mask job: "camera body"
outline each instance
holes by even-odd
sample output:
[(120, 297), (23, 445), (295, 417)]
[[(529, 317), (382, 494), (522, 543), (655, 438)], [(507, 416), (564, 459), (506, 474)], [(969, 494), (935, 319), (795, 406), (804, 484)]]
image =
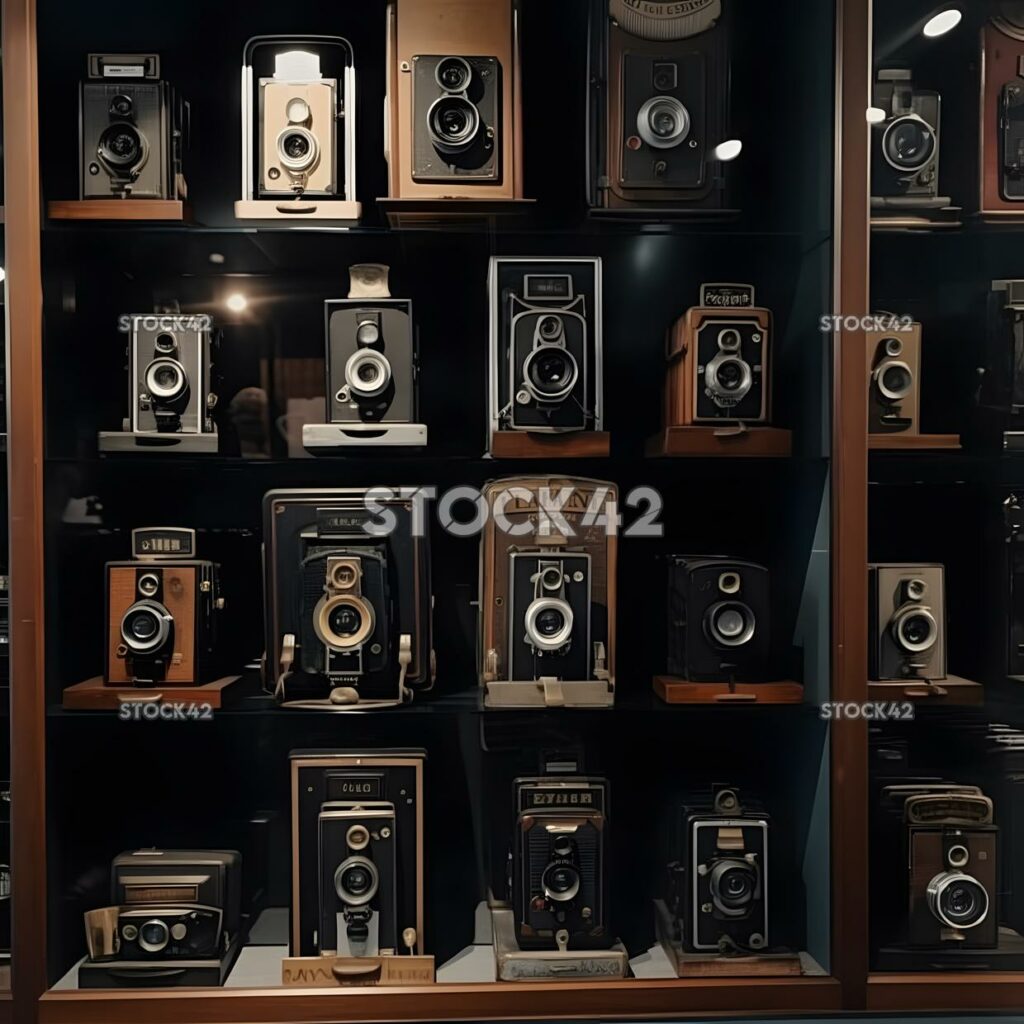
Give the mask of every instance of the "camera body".
[(998, 432), (1003, 446), (1009, 446), (1005, 432), (1017, 433), (1024, 429), (1024, 280), (994, 280), (986, 301), (986, 347), (985, 370), (981, 377), (979, 403), (983, 421), (991, 421), (993, 432)]
[(1004, 596), (1005, 618), (999, 630), (1000, 643), (1004, 653), (1004, 663), (996, 666), (995, 671), (1004, 673), (1009, 676), (1024, 676), (1024, 507), (1020, 493), (1010, 494), (1003, 504), (1003, 547), (1006, 553), (1005, 575), (1000, 581)]
[(763, 566), (735, 559), (692, 556), (671, 556), (669, 561), (668, 640), (668, 671), (670, 675), (696, 682), (765, 680), (771, 651), (769, 571)]
[(603, 334), (602, 264), (599, 258), (571, 258), (551, 260), (491, 257), (489, 274), (490, 318), (490, 432), (515, 431), (550, 434), (603, 429)]
[(428, 539), (414, 535), (412, 499), (396, 495), (376, 502), (396, 519), (391, 533), (373, 532), (378, 515), (370, 510), (369, 492), (359, 489), (270, 491), (264, 498), (265, 603), (268, 661), (268, 684), (282, 703), (310, 703), (327, 708), (360, 704), (369, 707), (401, 703), (432, 684), (431, 605)]
[(608, 923), (609, 785), (606, 779), (593, 777), (545, 775), (515, 779), (514, 790), (517, 817), (510, 861), (510, 897), (515, 915), (516, 935), (521, 949), (607, 949), (614, 941)]
[(296, 751), (291, 754), (293, 871), (291, 951), (292, 956), (329, 955), (360, 957), (409, 952), (423, 953), (424, 929), (423, 896), (423, 780), (425, 751), (411, 750)]
[(1024, 10), (1019, 3), (1006, 2), (998, 5), (998, 13), (988, 21), (982, 30), (981, 93), (981, 208), (983, 212), (1002, 214), (1019, 212), (1024, 201), (1024, 66)]
[(0, 781), (0, 961), (9, 960), (12, 948), (11, 941), (12, 907), (12, 886), (11, 863), (12, 856), (11, 837), (11, 789), (9, 781)]
[(670, 328), (667, 339), (666, 426), (735, 423), (768, 423), (771, 413), (770, 345), (772, 336), (772, 317), (769, 310), (756, 307), (753, 286), (705, 284), (701, 289), (700, 305), (692, 308)]
[(722, 209), (725, 199), (725, 165), (715, 158), (715, 147), (727, 140), (730, 82), (728, 43), (722, 0), (699, 0), (684, 4), (665, 1), (638, 4), (629, 0), (593, 0), (591, 9), (590, 184), (592, 205), (605, 209), (654, 208)]
[(182, 169), (182, 158), (188, 132), (188, 106), (168, 83), (160, 79), (160, 60), (157, 54), (88, 54), (87, 78), (80, 85), (80, 195), (83, 200), (121, 198), (183, 200), (187, 191)]
[(693, 953), (711, 952), (756, 954), (769, 948), (768, 894), (769, 890), (769, 842), (770, 820), (760, 808), (741, 804), (739, 793), (732, 787), (715, 787), (710, 795), (689, 802), (676, 813), (671, 841), (672, 861), (668, 866), (668, 905), (673, 919), (674, 937), (685, 951)]
[(133, 560), (106, 563), (107, 652), (105, 682), (109, 685), (197, 685), (212, 681), (219, 660), (217, 648), (217, 620), (224, 606), (219, 580), (219, 565), (195, 558), (195, 531), (187, 528), (138, 528), (132, 532)]
[(518, 0), (398, 0), (388, 6), (387, 117), (385, 127), (391, 199), (461, 199), (506, 200), (522, 198), (522, 146)]
[(946, 637), (945, 568), (937, 564), (874, 564), (869, 566), (870, 679), (875, 681), (932, 680), (946, 678)]
[(573, 478), (511, 478), (488, 483), (483, 496), (491, 512), (484, 530), (480, 574), (480, 644), (481, 676), (486, 706), (607, 706), (614, 697), (614, 666), (616, 535), (606, 529), (618, 501), (614, 484)]
[(921, 324), (913, 323), (908, 330), (867, 332), (868, 420), (868, 434), (893, 434), (916, 435), (920, 433), (919, 420), (921, 360)]
[(940, 122), (941, 102), (939, 93), (915, 88), (909, 69), (882, 69), (878, 73), (873, 92), (873, 107), (885, 112), (885, 119), (872, 125), (872, 206), (885, 208), (914, 207), (936, 208), (948, 205), (948, 199), (939, 197)]

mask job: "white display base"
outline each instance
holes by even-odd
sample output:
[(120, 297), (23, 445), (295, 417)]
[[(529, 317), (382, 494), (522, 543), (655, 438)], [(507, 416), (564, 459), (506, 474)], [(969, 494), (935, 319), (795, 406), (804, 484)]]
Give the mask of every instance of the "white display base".
[(310, 197), (299, 199), (245, 200), (235, 201), (234, 212), (237, 219), (271, 222), (304, 220), (322, 222), (327, 221), (351, 226), (359, 222), (362, 211), (361, 203)]
[(373, 447), (380, 446), (403, 447), (422, 447), (427, 445), (428, 433), (426, 424), (383, 424), (379, 425), (361, 424), (326, 424), (306, 423), (302, 429), (302, 442), (305, 449), (315, 452), (350, 447)]
[(98, 437), (98, 447), (100, 452), (119, 453), (125, 452), (153, 454), (216, 454), (219, 449), (219, 437), (217, 433), (190, 434), (178, 433), (139, 433), (120, 431), (100, 431)]

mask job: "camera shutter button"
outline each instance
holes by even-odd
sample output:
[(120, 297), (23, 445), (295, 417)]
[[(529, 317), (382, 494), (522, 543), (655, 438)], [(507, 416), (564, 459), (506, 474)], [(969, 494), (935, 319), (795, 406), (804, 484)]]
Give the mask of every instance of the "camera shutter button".
[(180, 941), (184, 939), (187, 933), (187, 929), (184, 923), (180, 922), (173, 925), (170, 930), (171, 937), (176, 941)]

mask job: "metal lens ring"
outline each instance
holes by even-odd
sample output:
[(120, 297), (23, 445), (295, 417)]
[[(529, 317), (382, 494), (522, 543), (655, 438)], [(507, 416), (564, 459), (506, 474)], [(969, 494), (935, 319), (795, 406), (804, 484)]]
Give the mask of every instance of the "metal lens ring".
[(279, 161), (286, 170), (298, 174), (310, 171), (318, 163), (320, 151), (319, 143), (315, 135), (304, 126), (292, 124), (281, 131), (278, 136), (276, 145)]
[(741, 588), (741, 578), (737, 572), (723, 572), (719, 577), (718, 582), (719, 591), (725, 594), (732, 595), (737, 594)]
[(556, 860), (549, 863), (542, 872), (541, 883), (545, 896), (553, 901), (562, 903), (571, 901), (577, 896), (581, 887), (581, 879), (579, 871), (573, 863), (562, 860)]
[(379, 872), (375, 864), (366, 856), (356, 855), (345, 859), (335, 871), (334, 880), (335, 890), (340, 900), (350, 906), (361, 906), (370, 902), (378, 891), (380, 880)]
[(168, 610), (158, 602), (150, 600), (141, 600), (129, 607), (122, 617), (120, 629), (121, 637), (129, 649), (136, 653), (147, 653), (158, 649), (164, 645), (168, 639), (173, 618)]
[(560, 340), (564, 335), (564, 324), (561, 317), (554, 315), (545, 315), (538, 321), (537, 331), (539, 338), (544, 342), (550, 343)]
[(715, 397), (735, 403), (747, 395), (753, 386), (753, 372), (749, 364), (739, 356), (722, 352), (709, 362), (705, 370), (705, 383), (708, 389)]
[(726, 328), (719, 332), (717, 342), (720, 350), (727, 352), (738, 352), (742, 344), (742, 337), (739, 330), (735, 328)]
[(574, 618), (572, 609), (566, 601), (558, 598), (540, 598), (531, 603), (525, 612), (525, 628), (528, 641), (534, 648), (544, 651), (556, 651), (563, 647), (570, 639), (572, 634)]
[(881, 142), (883, 158), (896, 170), (905, 173), (915, 173), (924, 168), (933, 157), (937, 147), (935, 131), (929, 124), (916, 114), (908, 114), (896, 118), (886, 127)]
[(168, 925), (162, 920), (155, 918), (143, 923), (138, 930), (138, 944), (144, 951), (152, 953), (158, 953), (165, 949), (168, 944), (170, 937)]
[(346, 841), (349, 848), (357, 851), (365, 849), (370, 844), (370, 835), (368, 830), (365, 825), (359, 824), (354, 824), (348, 830), (346, 836)]
[(172, 354), (176, 351), (178, 346), (177, 339), (172, 333), (166, 332), (162, 332), (155, 337), (154, 342), (154, 347), (157, 352), (166, 355)]
[(734, 915), (745, 914), (757, 891), (757, 878), (756, 869), (746, 861), (735, 859), (718, 861), (711, 870), (709, 885), (713, 901), (723, 913)]
[(745, 603), (736, 600), (716, 602), (706, 611), (706, 628), (713, 642), (723, 647), (736, 648), (743, 646), (752, 640), (756, 631), (756, 617), (752, 609)]
[(896, 358), (902, 355), (903, 349), (903, 343), (899, 338), (892, 337), (886, 339), (883, 343), (884, 353), (891, 358)]
[(954, 930), (964, 930), (978, 926), (987, 918), (989, 907), (989, 896), (984, 886), (973, 877), (958, 871), (948, 871), (935, 876), (927, 886), (927, 898), (930, 911), (941, 923)]
[(906, 591), (908, 598), (914, 601), (920, 601), (925, 597), (928, 591), (927, 583), (922, 579), (912, 579), (906, 582)]
[(950, 847), (946, 855), (947, 863), (954, 868), (961, 869), (966, 866), (969, 861), (969, 852), (966, 846), (958, 844)]
[(560, 590), (564, 581), (563, 569), (559, 566), (546, 566), (540, 574), (540, 579), (541, 585), (545, 590), (554, 591)]
[(131, 96), (120, 92), (111, 99), (108, 110), (110, 116), (120, 118), (128, 118), (133, 115), (134, 107), (134, 102)]
[(579, 369), (576, 359), (570, 351), (558, 345), (542, 345), (531, 350), (523, 364), (524, 381), (527, 389), (536, 400), (542, 402), (556, 402), (565, 400), (572, 392), (579, 378)]
[(364, 598), (349, 594), (322, 597), (314, 613), (314, 627), (319, 638), (326, 646), (341, 650), (349, 650), (359, 646), (371, 636), (375, 627), (374, 609)]
[(641, 107), (637, 116), (637, 131), (643, 141), (649, 146), (655, 149), (672, 149), (683, 143), (690, 133), (691, 119), (689, 112), (679, 99), (666, 95), (649, 98)]
[(159, 591), (160, 583), (159, 577), (153, 573), (146, 573), (139, 577), (137, 584), (137, 588), (141, 594), (148, 598), (153, 597)]
[(434, 101), (427, 113), (428, 131), (435, 146), (443, 153), (456, 154), (464, 151), (472, 145), (481, 127), (481, 121), (479, 112), (475, 105), (461, 95), (447, 94)]
[(435, 71), (435, 78), (439, 87), (447, 93), (461, 93), (467, 90), (471, 82), (473, 73), (471, 67), (467, 61), (461, 57), (449, 56), (439, 61)]
[(354, 587), (359, 577), (358, 568), (351, 562), (339, 562), (332, 566), (330, 572), (330, 585), (339, 590), (349, 590)]
[(893, 633), (897, 644), (905, 651), (912, 654), (924, 653), (936, 645), (938, 637), (938, 625), (934, 616), (928, 608), (920, 605), (910, 605), (900, 609), (893, 622)]
[(879, 391), (886, 398), (893, 401), (903, 399), (912, 392), (914, 383), (913, 372), (907, 363), (900, 361), (891, 361), (883, 363), (876, 371), (875, 376)]
[(97, 147), (97, 154), (101, 162), (109, 167), (119, 171), (141, 167), (148, 157), (148, 143), (145, 136), (135, 125), (128, 122), (116, 122), (106, 127), (100, 136)]
[(188, 388), (188, 379), (184, 366), (177, 360), (170, 358), (160, 358), (153, 361), (147, 366), (144, 377), (148, 394), (155, 400), (167, 402), (180, 398)]
[(392, 367), (386, 356), (375, 350), (361, 349), (348, 358), (345, 368), (345, 378), (350, 389), (357, 397), (370, 398), (379, 396), (388, 388), (392, 379)]

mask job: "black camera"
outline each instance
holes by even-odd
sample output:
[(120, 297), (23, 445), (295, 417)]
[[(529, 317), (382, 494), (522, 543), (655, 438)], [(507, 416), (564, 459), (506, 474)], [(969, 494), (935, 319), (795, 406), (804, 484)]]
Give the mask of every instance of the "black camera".
[(188, 106), (168, 83), (160, 79), (160, 63), (157, 54), (89, 54), (87, 79), (81, 83), (81, 199), (114, 198), (183, 199), (186, 191), (182, 170), (182, 154), (188, 130)]
[(939, 197), (940, 116), (940, 93), (915, 88), (910, 70), (890, 69), (879, 71), (874, 89), (873, 106), (885, 115), (872, 125), (872, 205), (879, 207), (939, 207), (948, 205), (948, 199)]
[(677, 815), (672, 842), (673, 861), (668, 865), (669, 883), (668, 903), (673, 919), (676, 939), (688, 952), (718, 952), (726, 955), (763, 952), (769, 945), (768, 876), (769, 818), (757, 806), (741, 804), (738, 792), (731, 787), (716, 787), (708, 798), (699, 799), (683, 807)]
[(724, 558), (672, 556), (669, 561), (668, 640), (668, 673), (690, 681), (763, 681), (767, 673), (771, 647), (769, 573), (765, 567), (748, 562)]
[(609, 783), (603, 778), (547, 775), (516, 779), (514, 784), (517, 818), (510, 862), (510, 896), (515, 914), (517, 938), (522, 949), (607, 949), (613, 942), (607, 922), (607, 880)]
[(1024, 280), (994, 280), (986, 300), (986, 351), (978, 398), (983, 440), (995, 440), (995, 434), (1004, 447), (1018, 449), (1024, 442), (1021, 433), (1024, 429)]

